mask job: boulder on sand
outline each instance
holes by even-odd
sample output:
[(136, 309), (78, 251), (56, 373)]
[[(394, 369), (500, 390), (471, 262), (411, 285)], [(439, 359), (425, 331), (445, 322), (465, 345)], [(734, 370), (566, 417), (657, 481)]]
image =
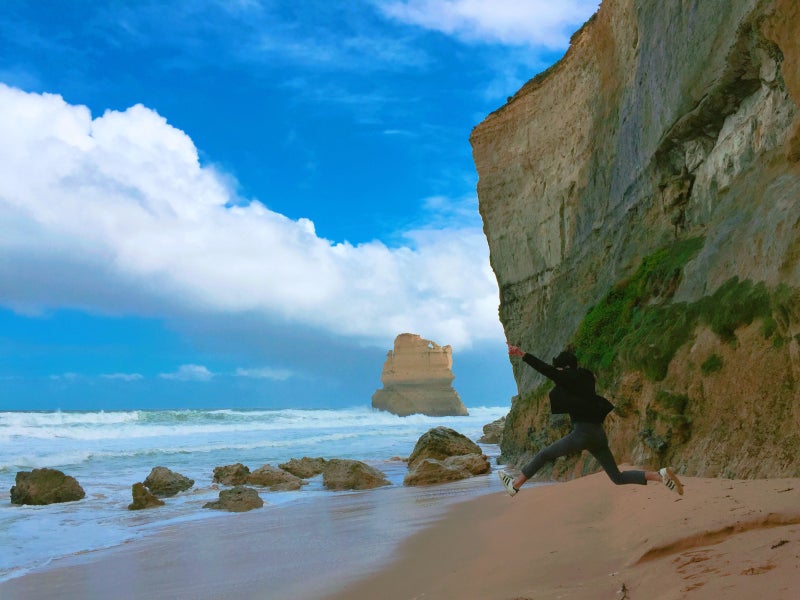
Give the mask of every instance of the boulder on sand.
[(413, 468), (409, 470), (404, 479), (404, 486), (423, 486), (455, 481), (487, 473), (491, 470), (488, 458), (480, 454), (468, 454), (470, 455), (451, 456), (442, 461), (428, 458), (417, 462)]
[(424, 459), (416, 464), (415, 468), (410, 470), (406, 475), (403, 482), (405, 486), (423, 486), (455, 481), (471, 477), (470, 473), (462, 467), (450, 464), (434, 459)]
[(30, 471), (21, 471), (16, 474), (15, 484), (10, 491), (10, 500), (12, 504), (25, 505), (43, 505), (80, 500), (85, 497), (85, 492), (76, 479), (56, 469), (44, 468)]
[(247, 483), (250, 472), (249, 468), (241, 463), (235, 463), (235, 464), (216, 467), (213, 473), (213, 481), (225, 485), (237, 486)]
[(486, 474), (491, 471), (491, 466), (488, 457), (482, 454), (469, 454), (463, 455), (451, 456), (444, 460), (445, 464), (456, 466), (467, 470), (472, 476)]
[(323, 473), (327, 462), (325, 459), (320, 457), (316, 458), (303, 457), (302, 459), (291, 458), (287, 463), (278, 464), (280, 468), (300, 478), (307, 479)]
[(132, 485), (132, 502), (128, 507), (129, 510), (138, 510), (163, 506), (165, 503), (148, 490), (144, 484), (144, 483), (139, 482)]
[(145, 479), (143, 483), (149, 489), (151, 493), (158, 497), (169, 497), (174, 496), (180, 492), (190, 489), (194, 484), (194, 480), (173, 471), (165, 467), (157, 466), (152, 469), (150, 473)]
[(269, 487), (271, 491), (290, 491), (299, 489), (307, 483), (302, 479), (280, 468), (267, 464), (249, 474), (247, 484)]
[(408, 459), (408, 467), (410, 471), (418, 463), (425, 459), (430, 458), (442, 461), (450, 456), (473, 454), (482, 454), (480, 447), (464, 435), (446, 427), (440, 426), (430, 430), (420, 437)]
[(326, 468), (323, 474), (323, 487), (332, 490), (357, 490), (370, 489), (391, 484), (383, 473), (379, 470), (359, 461), (340, 459), (332, 459), (327, 461)]
[(224, 510), (232, 512), (243, 512), (262, 507), (264, 503), (255, 489), (242, 486), (237, 486), (230, 489), (220, 491), (218, 500), (204, 504), (204, 508), (220, 510)]

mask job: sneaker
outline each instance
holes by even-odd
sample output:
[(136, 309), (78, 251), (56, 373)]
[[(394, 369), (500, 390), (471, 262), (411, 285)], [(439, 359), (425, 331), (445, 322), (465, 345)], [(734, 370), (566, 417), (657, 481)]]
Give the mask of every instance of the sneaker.
[(662, 478), (662, 481), (667, 488), (676, 492), (680, 495), (683, 495), (683, 486), (671, 467), (663, 467), (659, 472)]
[(510, 496), (516, 495), (519, 490), (513, 486), (513, 477), (501, 469), (499, 472), (498, 470), (498, 475), (503, 485)]

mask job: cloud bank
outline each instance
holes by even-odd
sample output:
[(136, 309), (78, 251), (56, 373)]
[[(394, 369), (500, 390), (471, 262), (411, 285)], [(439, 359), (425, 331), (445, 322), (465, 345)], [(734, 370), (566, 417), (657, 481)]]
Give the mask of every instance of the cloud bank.
[[(483, 233), (475, 224), (424, 227), (402, 233), (403, 244), (393, 248), (378, 240), (356, 245), (319, 238), (309, 219), (292, 220), (268, 209), (264, 202), (237, 197), (226, 175), (199, 161), (197, 148), (187, 134), (171, 126), (159, 113), (140, 105), (94, 117), (87, 107), (71, 105), (58, 95), (27, 93), (0, 83), (0, 207), (0, 304), (28, 315), (54, 308), (75, 308), (107, 314), (134, 313), (161, 316), (256, 315), (268, 321), (300, 324), (333, 334), (386, 345), (398, 332), (411, 331), (464, 348), (479, 340), (503, 339), (497, 316), (498, 294)], [(176, 377), (206, 375), (186, 371)], [(447, 201), (435, 198), (434, 206)]]
[(468, 42), (483, 42), (542, 47), (552, 50), (565, 49), (575, 28), (587, 19), (599, 7), (599, 0), (529, 0), (522, 2), (515, 0), (494, 0), (490, 3), (483, 0), (401, 0), (385, 2), (379, 5), (384, 14), (399, 21), (453, 36)]

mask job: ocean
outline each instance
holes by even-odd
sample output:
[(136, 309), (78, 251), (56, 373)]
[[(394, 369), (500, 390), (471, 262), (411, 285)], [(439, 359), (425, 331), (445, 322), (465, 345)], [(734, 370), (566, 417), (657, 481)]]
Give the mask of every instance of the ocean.
[[(408, 457), (420, 436), (433, 427), (448, 426), (476, 441), (482, 434), (482, 427), (507, 413), (508, 407), (470, 407), (468, 417), (396, 416), (367, 407), (331, 410), (184, 410), (89, 412), (0, 412), (0, 540), (4, 549), (0, 556), (0, 582), (43, 567), (57, 559), (118, 546), (130, 540), (147, 536), (182, 522), (219, 518), (230, 514), (202, 508), (206, 502), (217, 499), (219, 491), (212, 481), (214, 467), (240, 462), (253, 470), (265, 464), (278, 465), (292, 458), (313, 457), (357, 459), (382, 470), (394, 486), (401, 486), (407, 466), (396, 457)], [(82, 501), (44, 506), (19, 506), (10, 504), (10, 492), (17, 472), (45, 467), (58, 469), (76, 478), (87, 494)], [(193, 489), (166, 500), (166, 505), (152, 510), (128, 511), (132, 484), (143, 481), (154, 466), (164, 466), (196, 480)], [(314, 499), (325, 503), (344, 493), (324, 490), (320, 475), (297, 492), (259, 491), (266, 507), (277, 510)], [(495, 445), (481, 445), (494, 463), (500, 450)]]

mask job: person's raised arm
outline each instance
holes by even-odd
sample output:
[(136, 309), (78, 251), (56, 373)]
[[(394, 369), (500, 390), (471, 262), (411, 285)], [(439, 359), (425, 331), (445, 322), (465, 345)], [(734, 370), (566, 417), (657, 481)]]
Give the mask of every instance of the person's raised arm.
[(522, 357), (523, 360), (539, 372), (555, 382), (560, 384), (563, 377), (561, 377), (561, 372), (551, 365), (541, 360), (537, 357), (529, 353), (522, 350), (518, 347), (512, 344), (507, 344), (509, 355)]
[[(594, 380), (590, 382), (581, 381), (573, 370), (562, 370), (554, 367), (528, 352), (523, 351), (518, 347), (512, 344), (508, 344), (509, 356), (519, 356), (529, 365), (549, 379), (573, 393), (580, 394), (593, 392)], [(592, 389), (590, 391), (588, 383)]]

